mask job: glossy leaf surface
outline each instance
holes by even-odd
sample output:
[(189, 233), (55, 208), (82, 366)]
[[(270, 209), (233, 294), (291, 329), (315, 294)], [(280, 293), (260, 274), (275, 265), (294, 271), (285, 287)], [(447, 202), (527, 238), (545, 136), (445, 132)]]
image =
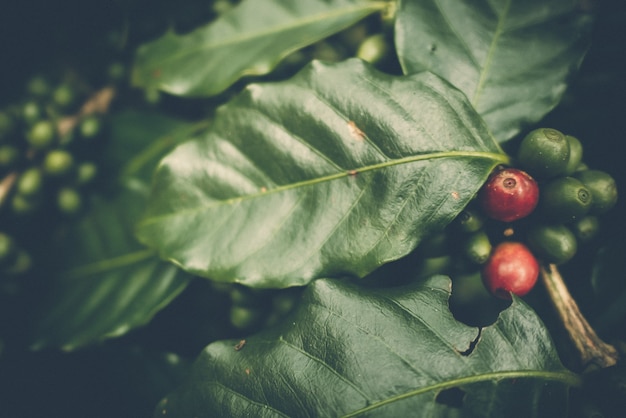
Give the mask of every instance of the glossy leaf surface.
[(219, 341), (207, 346), (195, 363), (187, 381), (157, 405), (154, 416), (183, 417), (239, 416), (270, 417), (351, 416), (388, 417), (419, 416), (437, 417), (460, 416), (492, 417), (515, 416), (561, 416), (565, 414), (568, 386), (580, 384), (580, 379), (562, 366), (546, 329), (534, 312), (517, 297), (510, 307), (501, 313), (495, 324), (482, 329), (470, 327), (456, 321), (449, 310), (450, 280), (443, 276), (435, 276), (419, 284), (386, 290), (368, 290), (332, 280), (320, 279), (310, 285), (298, 310), (280, 325), (240, 341), (235, 340)]
[(244, 75), (262, 75), (268, 73), (288, 54), (344, 29), (368, 15), (383, 9), (387, 3), (380, 1), (350, 0), (309, 0), (305, 1), (277, 0), (266, 1), (244, 0), (240, 5), (221, 16), (215, 21), (188, 34), (179, 35), (171, 32), (152, 42), (144, 45), (138, 49), (133, 74), (133, 83), (144, 88), (156, 88), (175, 95), (192, 96), (211, 96), (223, 91)]
[(398, 259), (412, 250), (423, 236), (448, 224), (465, 207), (495, 166), (508, 160), (461, 92), (429, 73), (404, 77), (385, 75), (356, 59), (337, 64), (314, 63), (287, 82), (252, 85), (219, 111), (209, 131), (178, 147), (163, 160), (157, 170), (146, 215), (137, 227), (140, 239), (185, 270), (220, 281), (237, 282), (259, 287), (283, 287), (304, 284), (317, 277), (345, 275), (363, 276), (388, 261)]
[(530, 124), (538, 121), (560, 101), (573, 72), (577, 70), (590, 44), (591, 15), (581, 7), (589, 2), (569, 0), (483, 0), (472, 2), (459, 2), (455, 0), (428, 0), (422, 1), (400, 0), (395, 29), (397, 52), (406, 74), (428, 70), (447, 80), (464, 92), (478, 112), (485, 120), (494, 136), (500, 142), (504, 142)]
[(71, 350), (110, 338), (120, 336), (137, 327), (144, 325), (185, 288), (189, 280), (188, 275), (169, 263), (162, 262), (155, 254), (138, 243), (132, 232), (133, 225), (145, 202), (144, 190), (128, 190), (113, 200), (93, 199), (89, 214), (66, 230), (55, 244), (55, 248), (60, 250), (57, 256), (58, 264), (50, 274), (50, 286), (41, 318), (37, 325), (34, 337), (34, 348), (50, 346)]

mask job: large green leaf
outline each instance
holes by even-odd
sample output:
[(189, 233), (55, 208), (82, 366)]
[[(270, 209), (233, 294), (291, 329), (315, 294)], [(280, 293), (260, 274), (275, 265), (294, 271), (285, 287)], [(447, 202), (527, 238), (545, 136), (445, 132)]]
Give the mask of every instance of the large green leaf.
[(406, 74), (428, 70), (451, 82), (466, 94), (477, 111), (484, 119), (499, 142), (507, 141), (527, 125), (538, 121), (560, 101), (572, 73), (577, 70), (590, 43), (591, 16), (582, 9), (583, 2), (575, 0), (484, 0), (469, 2), (461, 2), (454, 0), (400, 0), (395, 29), (398, 55)]
[(170, 116), (162, 112), (154, 110), (139, 110), (130, 108), (121, 110), (112, 115), (109, 122), (110, 126), (109, 139), (103, 159), (104, 168), (105, 172), (119, 173), (117, 180), (125, 181), (131, 178), (138, 178), (145, 182), (149, 182), (156, 166), (161, 158), (178, 144), (189, 137), (194, 131), (207, 126), (208, 122), (204, 121), (194, 123)]
[(304, 1), (282, 0), (245, 0), (238, 6), (221, 16), (215, 21), (188, 34), (180, 35), (169, 32), (162, 37), (139, 48), (133, 73), (133, 84), (147, 88), (157, 88), (176, 95), (193, 96), (208, 96), (220, 93), (244, 75), (260, 75), (268, 73), (289, 53), (320, 40), (347, 27), (368, 15), (381, 10), (388, 4), (383, 1), (347, 0), (310, 0)]
[(186, 382), (157, 405), (154, 416), (183, 417), (243, 416), (252, 417), (327, 417), (350, 416), (401, 417), (478, 416), (483, 417), (566, 416), (568, 387), (580, 383), (579, 377), (563, 367), (545, 327), (533, 311), (518, 298), (501, 314), (494, 325), (481, 329), (470, 327), (456, 321), (447, 306), (451, 281), (443, 276), (435, 276), (422, 283), (388, 290), (367, 290), (340, 282), (324, 279), (310, 284), (298, 311), (275, 328), (266, 330), (241, 342), (228, 340), (209, 344), (196, 361)]
[(124, 334), (137, 327), (144, 325), (185, 288), (189, 280), (188, 275), (169, 263), (162, 262), (155, 254), (138, 243), (132, 232), (133, 225), (145, 204), (145, 192), (139, 183), (138, 190), (128, 189), (114, 200), (92, 199), (90, 213), (78, 222), (69, 226), (55, 243), (57, 264), (49, 272), (50, 288), (41, 317), (36, 325), (33, 348), (52, 346), (70, 350)]
[(161, 256), (198, 275), (260, 287), (283, 287), (304, 284), (315, 278), (347, 274), (362, 276), (388, 261), (402, 257), (413, 250), (423, 236), (448, 224), (468, 203), (495, 165), (508, 161), (462, 93), (430, 73), (407, 77), (382, 74), (358, 59), (336, 64), (312, 63), (290, 81), (249, 86), (241, 95), (219, 110), (211, 129), (199, 138), (179, 146), (163, 160), (157, 170), (146, 215), (138, 226), (138, 237), (148, 245), (159, 250)]

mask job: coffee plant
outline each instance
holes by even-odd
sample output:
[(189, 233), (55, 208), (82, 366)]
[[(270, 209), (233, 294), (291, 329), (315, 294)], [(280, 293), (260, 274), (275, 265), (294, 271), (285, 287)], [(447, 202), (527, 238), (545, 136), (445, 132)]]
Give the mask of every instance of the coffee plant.
[(442, 0), (217, 0), (79, 2), (69, 0), (17, 4), (3, 15), (0, 117), (0, 415), (8, 417), (404, 417), (528, 417), (621, 417), (626, 406), (626, 293), (621, 186), (626, 180), (619, 141), (624, 134), (623, 4), (587, 0), (499, 0), (470, 2)]

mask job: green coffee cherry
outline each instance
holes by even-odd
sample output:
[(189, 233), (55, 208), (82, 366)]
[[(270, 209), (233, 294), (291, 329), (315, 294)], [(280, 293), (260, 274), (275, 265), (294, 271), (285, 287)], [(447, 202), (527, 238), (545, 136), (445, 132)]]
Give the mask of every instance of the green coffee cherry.
[(472, 208), (466, 208), (457, 216), (454, 222), (457, 228), (463, 232), (470, 233), (475, 232), (479, 230), (483, 227), (485, 220), (484, 216), (479, 210)]
[(566, 138), (569, 144), (570, 153), (568, 162), (566, 168), (564, 172), (565, 175), (570, 175), (576, 172), (582, 161), (583, 153), (583, 147), (581, 142), (575, 137), (570, 135), (566, 135)]
[(492, 247), (491, 243), (487, 235), (484, 231), (480, 231), (473, 233), (468, 236), (463, 249), (464, 253), (468, 260), (478, 265), (483, 264), (487, 261), (491, 253)]
[(37, 149), (43, 149), (49, 147), (53, 142), (55, 138), (56, 134), (56, 129), (54, 123), (48, 120), (44, 120), (35, 123), (30, 130), (27, 135), (27, 139), (30, 145)]
[(45, 77), (39, 75), (30, 79), (26, 87), (28, 93), (34, 96), (41, 98), (47, 96), (51, 91), (51, 87), (48, 81)]
[(518, 160), (521, 167), (534, 177), (539, 178), (549, 178), (564, 174), (567, 168), (570, 156), (570, 152), (569, 143), (564, 134), (557, 130), (549, 128), (539, 128), (526, 135), (520, 144), (518, 151)]
[(585, 187), (583, 183), (572, 177), (565, 176), (555, 178), (542, 186), (539, 202), (539, 212), (548, 219), (555, 222), (562, 223), (572, 222), (585, 216), (591, 208), (593, 203), (593, 197), (591, 191)]
[(52, 99), (56, 104), (62, 108), (66, 108), (70, 106), (74, 103), (76, 99), (76, 95), (72, 86), (65, 83), (60, 85), (53, 91), (52, 95)]
[(574, 222), (569, 226), (572, 231), (576, 237), (581, 243), (585, 243), (590, 241), (597, 236), (600, 229), (600, 224), (599, 220), (596, 216), (588, 215)]
[(295, 307), (296, 301), (295, 297), (291, 294), (279, 293), (272, 298), (272, 310), (278, 314), (283, 315), (289, 312)]
[(68, 187), (63, 187), (58, 191), (57, 198), (57, 206), (60, 212), (69, 215), (73, 215), (79, 212), (82, 207), (82, 199), (79, 192), (72, 188)]
[(29, 101), (24, 104), (22, 108), (22, 117), (26, 123), (31, 125), (43, 118), (44, 112), (41, 106), (35, 101)]
[(13, 212), (18, 215), (24, 215), (32, 213), (38, 209), (40, 203), (39, 199), (35, 198), (31, 198), (27, 196), (20, 194), (15, 194), (11, 200), (11, 208)]
[(586, 170), (584, 171), (577, 172), (572, 176), (582, 182), (590, 191), (593, 197), (593, 203), (590, 212), (594, 214), (602, 214), (607, 212), (616, 204), (618, 196), (617, 187), (614, 178), (607, 173), (599, 170)]
[(17, 253), (17, 247), (12, 237), (4, 233), (0, 233), (0, 266), (6, 266), (11, 263), (12, 263)]
[(566, 226), (554, 224), (540, 225), (537, 224), (530, 227), (527, 233), (527, 242), (529, 247), (533, 253), (547, 263), (562, 264), (570, 260), (576, 254), (577, 248), (577, 240), (573, 233)]
[(0, 145), (0, 169), (9, 170), (15, 167), (19, 162), (21, 158), (21, 154), (19, 150), (15, 147), (11, 145)]
[(16, 186), (17, 192), (23, 195), (28, 196), (32, 196), (40, 192), (41, 192), (43, 183), (43, 173), (39, 168), (35, 167), (31, 167), (22, 173), (19, 178)]
[(72, 170), (74, 164), (74, 160), (72, 154), (64, 150), (59, 149), (48, 152), (44, 159), (43, 164), (43, 169), (46, 174), (53, 176), (62, 176), (68, 173)]
[(235, 328), (242, 329), (250, 328), (251, 327), (258, 323), (259, 317), (259, 312), (256, 310), (251, 308), (240, 306), (232, 306), (230, 313), (230, 319), (231, 323)]
[(90, 162), (83, 162), (78, 166), (77, 171), (77, 175), (76, 180), (78, 185), (84, 185), (89, 183), (93, 181), (97, 174), (97, 167), (94, 163)]
[(91, 115), (82, 120), (79, 127), (80, 134), (83, 138), (90, 139), (96, 137), (100, 133), (101, 129), (101, 123), (100, 119), (96, 116)]
[(370, 63), (375, 64), (381, 62), (388, 56), (390, 48), (383, 33), (377, 33), (366, 38), (360, 45), (357, 51), (356, 56), (361, 59)]

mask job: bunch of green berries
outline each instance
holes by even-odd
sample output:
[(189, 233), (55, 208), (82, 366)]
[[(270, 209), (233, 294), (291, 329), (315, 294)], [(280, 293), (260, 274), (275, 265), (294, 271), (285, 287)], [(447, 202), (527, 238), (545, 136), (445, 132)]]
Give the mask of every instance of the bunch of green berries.
[(44, 76), (35, 76), (28, 82), (22, 100), (0, 108), (0, 198), (0, 237), (6, 238), (11, 245), (0, 246), (0, 273), (23, 271), (25, 257), (16, 257), (15, 254), (23, 254), (23, 248), (16, 243), (24, 240), (15, 226), (31, 216), (44, 216), (52, 219), (56, 216), (73, 216), (79, 214), (84, 206), (84, 190), (93, 183), (98, 171), (96, 163), (103, 126), (102, 115), (86, 111), (83, 106), (91, 92), (77, 81), (61, 80), (54, 83)]
[(592, 241), (599, 233), (601, 216), (615, 206), (618, 196), (615, 179), (606, 172), (589, 168), (583, 161), (583, 147), (579, 139), (550, 128), (539, 128), (528, 133), (521, 142), (514, 160), (514, 167), (496, 167), (473, 201), (459, 215), (445, 232), (433, 238), (421, 246), (441, 246), (443, 242), (447, 251), (452, 247), (452, 254), (464, 272), (479, 271), (485, 288), (497, 297), (508, 300), (511, 293), (522, 296), (530, 292), (538, 280), (541, 263), (561, 265), (573, 259), (580, 245)]

